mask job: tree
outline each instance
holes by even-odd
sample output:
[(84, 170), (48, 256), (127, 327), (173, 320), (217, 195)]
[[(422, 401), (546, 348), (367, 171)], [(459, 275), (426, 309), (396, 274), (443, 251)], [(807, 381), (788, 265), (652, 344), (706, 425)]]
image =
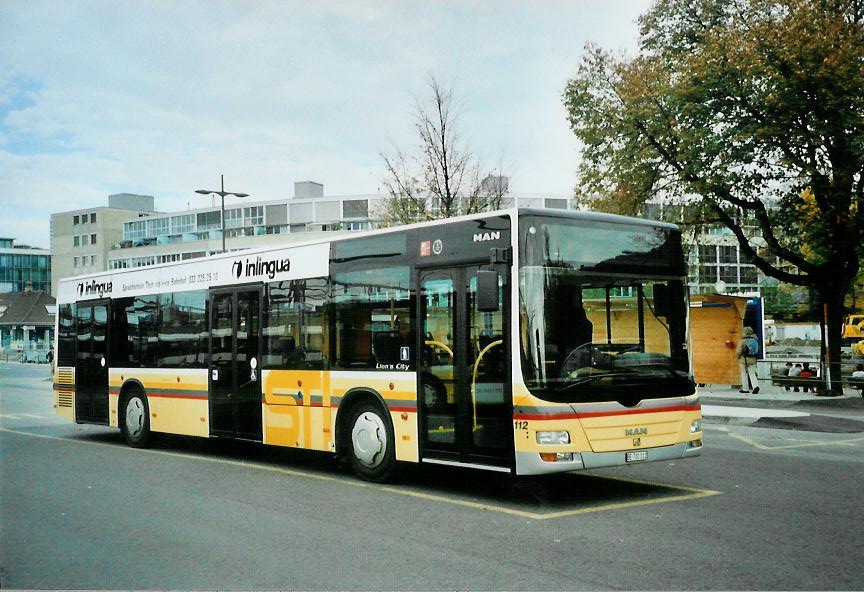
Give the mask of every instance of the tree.
[(482, 164), (476, 160), (458, 134), (459, 114), (451, 89), (431, 76), (427, 81), (431, 99), (425, 103), (418, 99), (416, 106), (415, 123), (419, 144), (415, 153), (406, 153), (397, 148), (394, 155), (381, 154), (385, 164), (386, 174), (384, 182), (388, 195), (379, 214), (379, 223), (385, 226), (437, 219), (498, 209), (508, 189), (506, 177), (499, 175), (481, 175)]
[(844, 297), (859, 270), (864, 252), (864, 55), (863, 0), (659, 0), (640, 20), (639, 54), (634, 58), (617, 57), (597, 47), (588, 46), (575, 77), (565, 86), (564, 99), (571, 128), (583, 144), (581, 170), (583, 194), (598, 194), (600, 205), (614, 203), (634, 214), (650, 199), (677, 203), (696, 201), (708, 215), (733, 231), (743, 251), (764, 274), (793, 285), (812, 288), (818, 295), (828, 325), (828, 353), (834, 394), (842, 392), (839, 368)]

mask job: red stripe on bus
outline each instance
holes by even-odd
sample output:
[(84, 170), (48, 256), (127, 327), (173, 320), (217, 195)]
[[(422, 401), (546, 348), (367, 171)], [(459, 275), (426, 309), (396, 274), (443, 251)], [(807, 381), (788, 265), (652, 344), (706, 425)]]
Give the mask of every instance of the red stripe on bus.
[[(145, 395), (149, 398), (162, 398), (185, 399), (205, 400), (208, 399), (208, 395), (192, 395), (181, 393), (159, 393), (149, 392)], [(120, 391), (109, 391), (109, 396), (119, 396)]]
[[(394, 412), (407, 412), (416, 413), (418, 408), (414, 407), (388, 406), (388, 410)], [(331, 408), (337, 408), (340, 406), (341, 402), (331, 402)]]
[(514, 414), (514, 419), (529, 420), (546, 420), (575, 419), (626, 415), (667, 412), (680, 411), (693, 411), (699, 408), (695, 406), (682, 405), (678, 406), (674, 406), (640, 410), (636, 409), (632, 410), (570, 413), (540, 414)]
[(146, 397), (153, 398), (185, 399), (202, 400), (206, 400), (209, 398), (207, 396), (195, 395), (191, 395), (179, 393), (148, 393)]

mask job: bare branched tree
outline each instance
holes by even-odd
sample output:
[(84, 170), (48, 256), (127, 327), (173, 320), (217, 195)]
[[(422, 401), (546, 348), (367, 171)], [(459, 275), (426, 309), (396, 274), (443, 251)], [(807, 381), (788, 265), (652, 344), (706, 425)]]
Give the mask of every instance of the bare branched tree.
[(430, 96), (428, 101), (416, 100), (415, 124), (419, 143), (416, 153), (407, 153), (397, 148), (394, 154), (381, 154), (385, 164), (386, 174), (383, 182), (388, 195), (378, 215), (380, 225), (388, 226), (481, 212), (499, 208), (508, 188), (507, 178), (500, 175), (482, 175), (483, 166), (473, 155), (458, 133), (460, 114), (451, 89), (431, 76), (428, 81)]

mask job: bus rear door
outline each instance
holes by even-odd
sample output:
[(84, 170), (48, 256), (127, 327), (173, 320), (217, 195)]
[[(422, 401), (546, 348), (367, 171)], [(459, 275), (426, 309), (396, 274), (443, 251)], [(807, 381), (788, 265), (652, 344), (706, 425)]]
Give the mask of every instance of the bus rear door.
[(260, 326), (263, 286), (217, 289), (210, 290), (209, 300), (210, 322), (209, 390), (210, 404), (210, 432), (212, 436), (230, 437), (258, 441), (262, 441), (262, 400), (259, 361), (260, 343)]
[(110, 306), (110, 300), (79, 302), (77, 306), (76, 319), (75, 403), (76, 421), (80, 422), (104, 424), (108, 423), (109, 358), (108, 345)]

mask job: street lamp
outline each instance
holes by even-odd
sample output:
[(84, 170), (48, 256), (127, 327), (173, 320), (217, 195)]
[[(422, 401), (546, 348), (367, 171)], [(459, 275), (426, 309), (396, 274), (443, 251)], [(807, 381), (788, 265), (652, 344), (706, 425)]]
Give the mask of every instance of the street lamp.
[(222, 253), (226, 252), (225, 237), (225, 213), (224, 200), (226, 195), (230, 195), (242, 198), (250, 196), (246, 193), (228, 192), (224, 191), (224, 174), (220, 175), (221, 183), (221, 190), (195, 190), (196, 193), (204, 195), (208, 195), (213, 194), (221, 196), (221, 214), (220, 218), (221, 222), (222, 246)]

